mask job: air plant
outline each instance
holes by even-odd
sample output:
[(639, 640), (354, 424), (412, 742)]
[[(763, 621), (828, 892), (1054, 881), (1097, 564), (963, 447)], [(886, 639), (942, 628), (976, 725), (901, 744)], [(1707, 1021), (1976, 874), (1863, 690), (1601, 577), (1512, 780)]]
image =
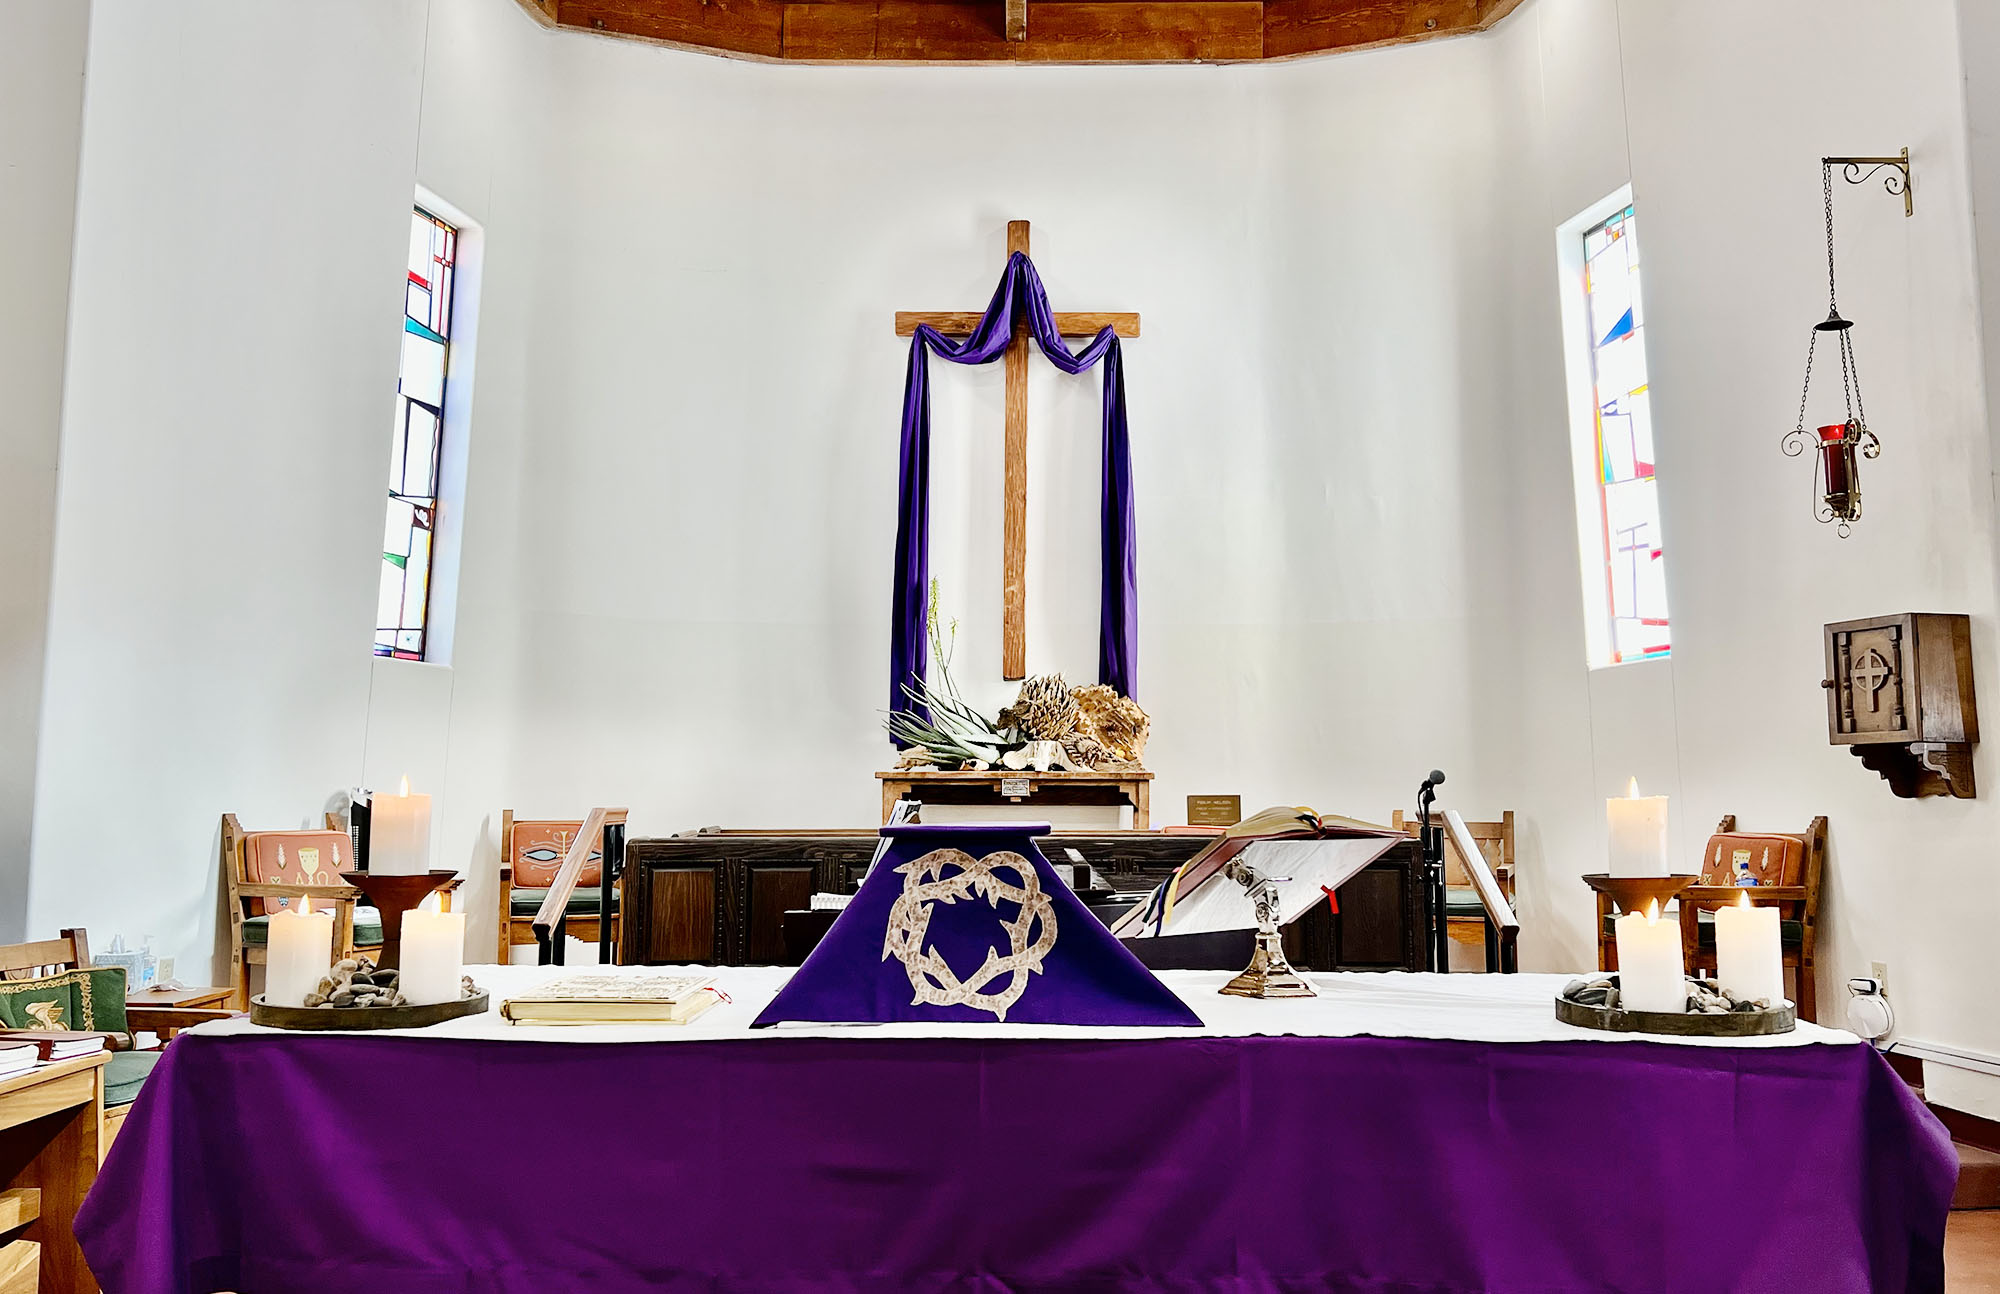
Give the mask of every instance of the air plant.
[(961, 695), (950, 672), (958, 622), (950, 621), (948, 641), (940, 625), (938, 580), (932, 578), (927, 613), (927, 633), (939, 683), (935, 686), (916, 675), (902, 685), (902, 693), (916, 706), (931, 713), (928, 722), (915, 711), (890, 711), (884, 724), (892, 737), (908, 746), (919, 748), (939, 763), (997, 763), (1002, 753), (1022, 744), (975, 710)]

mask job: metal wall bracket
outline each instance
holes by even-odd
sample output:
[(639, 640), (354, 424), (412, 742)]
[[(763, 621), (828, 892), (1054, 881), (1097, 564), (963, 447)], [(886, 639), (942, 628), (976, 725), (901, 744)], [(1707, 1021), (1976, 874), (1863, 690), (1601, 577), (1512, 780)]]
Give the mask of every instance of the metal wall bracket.
[(1822, 157), (1823, 166), (1841, 166), (1843, 179), (1850, 184), (1864, 183), (1885, 167), (1895, 168), (1892, 173), (1884, 177), (1883, 186), (1889, 194), (1903, 196), (1906, 216), (1913, 216), (1912, 176), (1909, 149), (1905, 146), (1897, 156), (1851, 157)]

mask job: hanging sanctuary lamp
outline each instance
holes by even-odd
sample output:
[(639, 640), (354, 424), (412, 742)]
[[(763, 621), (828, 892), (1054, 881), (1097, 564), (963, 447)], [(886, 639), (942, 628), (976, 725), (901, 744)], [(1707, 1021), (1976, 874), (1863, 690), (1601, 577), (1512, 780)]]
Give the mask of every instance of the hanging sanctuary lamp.
[[(1812, 328), (1797, 424), (1781, 441), (1785, 454), (1795, 457), (1816, 449), (1814, 510), (1817, 521), (1835, 524), (1844, 539), (1862, 514), (1858, 459), (1879, 457), (1880, 441), (1868, 426), (1853, 352), (1852, 322), (1841, 315), (1838, 305), (1835, 271), (1832, 175), (1835, 165), (1843, 166), (1843, 178), (1850, 183), (1862, 183), (1885, 167), (1894, 168), (1884, 181), (1885, 191), (1904, 198), (1907, 216), (1913, 214), (1908, 148), (1895, 157), (1822, 157), (1822, 164), (1829, 298), (1828, 316)], [(1836, 338), (1845, 409), (1845, 420), (1807, 431), (1806, 420), (1817, 344), (1823, 333)]]

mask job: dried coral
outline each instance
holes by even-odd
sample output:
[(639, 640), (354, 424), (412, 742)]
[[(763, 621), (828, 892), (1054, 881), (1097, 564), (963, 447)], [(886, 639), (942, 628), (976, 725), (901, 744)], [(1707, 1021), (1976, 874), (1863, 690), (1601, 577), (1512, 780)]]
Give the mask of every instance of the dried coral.
[[(1108, 685), (1095, 684), (1073, 689), (1071, 694), (1079, 708), (1079, 719), (1071, 742), (1065, 748), (1096, 769), (1119, 768), (1143, 768), (1144, 753), (1150, 732), (1150, 717), (1136, 702), (1120, 695)], [(1102, 757), (1092, 758), (1093, 744), (1103, 752)]]

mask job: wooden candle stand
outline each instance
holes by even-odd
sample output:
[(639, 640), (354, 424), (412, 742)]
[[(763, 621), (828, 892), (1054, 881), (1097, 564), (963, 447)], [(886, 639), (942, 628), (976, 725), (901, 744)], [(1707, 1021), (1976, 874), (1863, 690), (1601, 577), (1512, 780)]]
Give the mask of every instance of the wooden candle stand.
[(1662, 913), (1667, 903), (1700, 879), (1698, 875), (1676, 875), (1661, 877), (1618, 877), (1605, 874), (1584, 874), (1582, 879), (1592, 890), (1608, 895), (1621, 912), (1643, 912), (1648, 901), (1656, 902)]
[(383, 942), (377, 965), (383, 969), (400, 968), (401, 937), (404, 915), (419, 904), (428, 894), (443, 887), (456, 877), (456, 871), (440, 870), (410, 874), (372, 874), (366, 871), (353, 870), (338, 873), (344, 881), (363, 892), (379, 913), (382, 925)]

